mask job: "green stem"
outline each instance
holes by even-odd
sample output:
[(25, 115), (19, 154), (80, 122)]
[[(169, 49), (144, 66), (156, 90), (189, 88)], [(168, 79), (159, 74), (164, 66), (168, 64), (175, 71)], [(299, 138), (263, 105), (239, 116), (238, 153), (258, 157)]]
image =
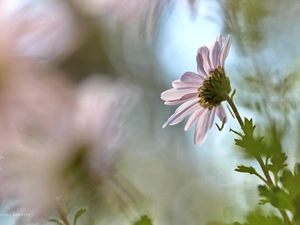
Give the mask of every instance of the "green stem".
[(238, 111), (235, 105), (232, 100), (228, 95), (224, 95), (225, 100), (226, 100), (232, 109), (234, 114), (235, 114), (236, 117), (241, 127), (245, 126), (244, 125), (244, 124)]
[[(263, 161), (260, 155), (255, 155), (254, 157), (258, 162), (267, 180), (269, 185), (267, 186), (274, 186), (273, 182), (270, 176), (267, 168), (263, 162)], [(244, 122), (243, 122), (239, 113), (234, 103), (231, 98), (227, 95), (224, 95), (224, 97), (232, 109), (242, 129), (244, 126)]]
[(271, 178), (267, 168), (262, 159), (260, 155), (254, 155), (255, 158), (258, 162), (268, 182), (268, 186), (270, 187), (274, 187), (274, 184)]
[(70, 225), (70, 224), (66, 215), (65, 211), (61, 206), (59, 202), (57, 202), (57, 209), (60, 216), (62, 220), (66, 225)]
[[(275, 187), (273, 182), (270, 176), (269, 172), (260, 155), (254, 155), (255, 158), (259, 164), (266, 178), (265, 180), (261, 175), (257, 174), (256, 175), (260, 178), (270, 187)], [(232, 109), (242, 129), (244, 127), (244, 123), (234, 103), (230, 97), (227, 94), (223, 96), (224, 98), (228, 103)], [(282, 210), (278, 209), (280, 212), (283, 218), (286, 223), (292, 225), (292, 223), (289, 218), (285, 210)]]
[(259, 174), (258, 173), (254, 173), (257, 177), (261, 179), (264, 183), (268, 185), (268, 181)]

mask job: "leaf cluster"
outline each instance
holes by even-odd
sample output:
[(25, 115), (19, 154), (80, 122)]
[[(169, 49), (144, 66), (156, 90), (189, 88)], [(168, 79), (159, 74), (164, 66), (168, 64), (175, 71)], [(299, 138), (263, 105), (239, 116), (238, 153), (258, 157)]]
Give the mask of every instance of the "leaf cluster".
[(264, 137), (258, 138), (257, 139), (254, 135), (254, 131), (257, 125), (253, 125), (253, 122), (252, 117), (250, 120), (246, 118), (244, 118), (244, 124), (242, 128), (244, 134), (243, 134), (236, 132), (240, 137), (241, 138), (235, 139), (234, 140), (236, 145), (242, 148), (247, 157), (251, 158), (257, 155), (266, 154), (270, 153), (269, 152), (267, 146), (262, 142), (263, 138)]
[[(283, 170), (281, 176), (279, 178), (280, 184), (276, 187), (268, 187), (264, 185), (260, 185), (258, 188), (259, 194), (262, 198), (259, 204), (264, 204), (269, 203), (276, 208), (283, 210), (287, 210), (291, 212), (293, 216), (293, 221), (299, 223), (300, 221), (300, 165), (298, 164), (295, 165), (294, 172), (292, 172), (288, 169), (287, 169), (282, 169), (287, 166), (282, 159), (286, 159), (286, 156), (282, 155), (272, 161), (278, 161), (275, 163), (276, 166), (270, 167), (275, 171), (279, 170)], [(281, 165), (281, 168), (277, 166)]]
[(151, 225), (153, 224), (151, 218), (145, 215), (143, 215), (139, 220), (134, 223), (134, 225)]
[(256, 213), (249, 213), (246, 217), (247, 222), (244, 223), (234, 222), (233, 225), (282, 225), (284, 224), (282, 220), (278, 217), (273, 215), (271, 216), (260, 215)]

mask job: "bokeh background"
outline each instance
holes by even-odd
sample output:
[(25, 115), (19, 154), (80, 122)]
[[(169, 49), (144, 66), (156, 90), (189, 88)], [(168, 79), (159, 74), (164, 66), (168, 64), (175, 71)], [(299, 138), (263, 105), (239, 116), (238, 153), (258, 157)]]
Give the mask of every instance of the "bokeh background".
[(288, 154), (291, 162), (298, 160), (299, 90), (299, 18), (300, 3), (296, 1), (263, 0), (45, 0), (0, 0), (0, 7), (0, 164), (0, 224), (52, 224), (47, 218), (66, 216), (72, 225), (75, 212), (83, 206), (88, 211), (78, 220), (78, 224), (132, 224), (143, 215), (147, 215), (154, 224), (218, 224), (211, 221), (222, 221), (229, 222), (243, 218), (246, 212), (257, 205), (257, 178), (234, 172), (235, 166), (243, 164), (257, 167), (254, 161), (245, 157), (234, 144), (234, 135), (228, 128), (239, 129), (237, 122), (230, 115), (224, 130), (219, 132), (214, 125), (202, 146), (193, 146), (193, 130), (183, 132), (184, 123), (162, 129), (162, 125), (177, 107), (165, 106), (160, 98), (160, 93), (171, 87), (171, 82), (187, 71), (196, 71), (196, 51), (201, 46), (211, 44), (220, 32), (224, 37), (231, 33), (233, 42), (225, 67), (233, 88), (238, 89), (235, 99), (242, 116), (253, 118), (259, 132), (264, 135), (267, 141), (280, 143)]

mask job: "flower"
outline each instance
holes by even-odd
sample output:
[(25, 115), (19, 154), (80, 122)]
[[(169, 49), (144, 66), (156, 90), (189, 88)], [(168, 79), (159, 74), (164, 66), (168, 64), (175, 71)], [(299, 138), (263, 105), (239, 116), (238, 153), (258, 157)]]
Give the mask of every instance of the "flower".
[(199, 48), (197, 52), (197, 67), (198, 73), (188, 72), (184, 73), (179, 80), (175, 80), (172, 84), (173, 88), (165, 91), (161, 95), (161, 99), (164, 100), (166, 105), (174, 105), (182, 103), (176, 110), (173, 115), (169, 118), (163, 126), (163, 128), (169, 125), (175, 125), (191, 114), (184, 128), (186, 131), (190, 129), (195, 122), (196, 126), (194, 138), (194, 143), (198, 145), (202, 144), (205, 139), (207, 131), (211, 128), (214, 120), (215, 114), (219, 117), (221, 121), (226, 122), (226, 114), (221, 102), (225, 100), (231, 90), (230, 82), (224, 70), (224, 62), (229, 52), (231, 41), (231, 36), (228, 34), (224, 47), (222, 43), (222, 36), (220, 33), (209, 49), (205, 46)]
[[(100, 186), (113, 183), (118, 158), (127, 137), (121, 134), (125, 128), (124, 114), (128, 112), (133, 104), (134, 96), (131, 94), (133, 87), (123, 82), (114, 82), (106, 80), (99, 75), (90, 77), (76, 85), (63, 79), (57, 71), (49, 70), (48, 66), (39, 65), (35, 67), (26, 65), (22, 67), (18, 66), (11, 68), (10, 73), (2, 81), (0, 97), (0, 202), (7, 203), (14, 202), (14, 210), (32, 215), (29, 219), (35, 222), (53, 215), (59, 202), (66, 197), (66, 192), (70, 196), (76, 196), (76, 198), (68, 198), (70, 202), (86, 201), (91, 198), (93, 206), (100, 203), (95, 196), (105, 195), (112, 190), (106, 189), (99, 191)], [(123, 98), (118, 98), (121, 90)], [(108, 193), (111, 197), (114, 192)], [(30, 224), (26, 220), (25, 224)]]
[[(74, 112), (72, 116), (72, 128), (75, 146), (88, 146), (87, 155), (88, 167), (92, 173), (96, 174), (102, 178), (108, 178), (114, 170), (117, 158), (124, 143), (124, 135), (121, 135), (124, 129), (122, 128), (126, 112), (130, 110), (132, 104), (128, 104), (130, 100), (133, 104), (134, 98), (129, 87), (122, 82), (115, 83), (98, 75), (92, 75), (81, 82), (77, 89), (75, 96)], [(122, 94), (122, 99), (119, 98), (118, 94), (121, 90)]]
[(38, 60), (49, 61), (53, 61), (64, 60), (66, 56), (73, 52), (75, 47), (80, 38), (79, 32), (76, 31), (76, 21), (71, 11), (63, 1), (34, 1), (28, 0), (16, 1), (4, 0), (0, 2), (0, 26), (1, 30), (0, 41), (1, 52), (0, 57), (1, 60), (6, 60), (5, 65), (8, 60), (17, 60), (19, 56), (33, 58)]

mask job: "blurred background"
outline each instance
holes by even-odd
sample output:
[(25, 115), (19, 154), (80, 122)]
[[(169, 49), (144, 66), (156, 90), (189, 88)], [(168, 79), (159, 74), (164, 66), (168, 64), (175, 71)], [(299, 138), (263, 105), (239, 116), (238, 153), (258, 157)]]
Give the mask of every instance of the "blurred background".
[(0, 224), (55, 224), (46, 220), (56, 218), (72, 225), (75, 214), (82, 206), (88, 210), (80, 217), (77, 224), (133, 224), (143, 215), (147, 215), (154, 224), (217, 224), (211, 221), (231, 222), (243, 218), (243, 214), (257, 205), (256, 185), (260, 180), (234, 171), (237, 165), (251, 165), (257, 168), (255, 162), (245, 157), (234, 144), (235, 134), (229, 132), (229, 128), (239, 130), (238, 123), (227, 113), (229, 118), (224, 130), (219, 132), (214, 125), (202, 146), (193, 146), (193, 129), (184, 133), (184, 123), (162, 129), (163, 124), (175, 110), (176, 106), (164, 106), (159, 94), (171, 87), (171, 82), (187, 71), (196, 72), (196, 51), (203, 45), (209, 46), (221, 32), (225, 38), (230, 33), (233, 41), (225, 67), (233, 88), (237, 89), (235, 100), (242, 116), (253, 118), (259, 132), (271, 143), (275, 141), (288, 153), (290, 162), (295, 162), (299, 157), (298, 149), (299, 101), (298, 85), (299, 55), (299, 2), (291, 0), (288, 4), (278, 0), (82, 0), (0, 0), (0, 126)]

